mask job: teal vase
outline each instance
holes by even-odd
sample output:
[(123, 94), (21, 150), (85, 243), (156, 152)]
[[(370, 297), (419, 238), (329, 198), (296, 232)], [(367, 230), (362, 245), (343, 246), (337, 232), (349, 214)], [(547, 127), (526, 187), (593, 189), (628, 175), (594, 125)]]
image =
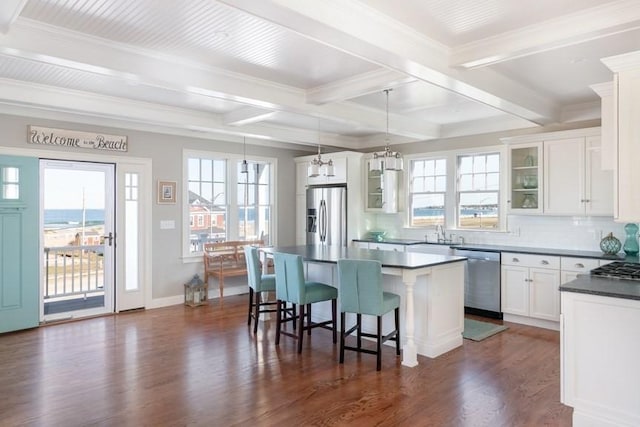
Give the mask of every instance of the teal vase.
[(626, 237), (623, 248), (624, 251), (627, 255), (634, 256), (638, 255), (639, 251), (638, 236), (638, 224), (630, 223), (626, 224), (624, 228), (626, 233)]

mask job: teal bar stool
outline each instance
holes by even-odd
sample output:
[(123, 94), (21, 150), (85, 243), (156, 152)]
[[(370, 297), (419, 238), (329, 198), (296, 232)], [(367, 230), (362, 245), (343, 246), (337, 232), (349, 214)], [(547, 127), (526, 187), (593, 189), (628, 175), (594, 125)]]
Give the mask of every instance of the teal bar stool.
[[(298, 354), (302, 351), (304, 331), (311, 335), (311, 329), (319, 327), (333, 331), (333, 342), (337, 343), (337, 299), (338, 291), (335, 287), (322, 283), (305, 281), (303, 267), (302, 256), (280, 253), (274, 253), (276, 280), (277, 316), (276, 331), (276, 345), (279, 345), (281, 334), (293, 337), (298, 340)], [(311, 321), (311, 303), (332, 301), (332, 320), (316, 323)], [(297, 334), (282, 331), (282, 323), (292, 321), (295, 329), (296, 320), (298, 320)], [(293, 303), (293, 311), (287, 312), (286, 303)], [(295, 312), (296, 304), (299, 309)], [(307, 318), (306, 324), (303, 320)]]
[[(383, 291), (382, 284), (382, 271), (380, 262), (372, 260), (353, 260), (343, 259), (338, 261), (339, 286), (341, 302), (340, 363), (344, 363), (344, 349), (377, 355), (377, 371), (381, 371), (381, 347), (384, 342), (390, 339), (396, 342), (396, 354), (400, 356), (400, 328), (399, 317), (400, 297), (396, 294)], [(395, 330), (382, 337), (382, 316), (392, 310), (395, 310)], [(362, 332), (362, 314), (377, 316), (377, 334)], [(377, 345), (375, 350), (366, 349), (362, 347), (362, 337), (376, 338)], [(345, 316), (347, 312), (356, 314), (356, 324), (345, 332)], [(345, 346), (345, 338), (353, 333), (356, 330), (357, 347)]]
[(276, 289), (276, 280), (274, 274), (262, 274), (257, 248), (252, 246), (245, 246), (244, 250), (248, 276), (249, 294), (249, 302), (248, 325), (250, 325), (253, 317), (254, 323), (253, 333), (257, 333), (259, 315), (262, 313), (274, 313), (278, 310), (274, 306), (278, 303), (274, 300), (270, 301), (262, 301), (262, 292), (274, 292)]

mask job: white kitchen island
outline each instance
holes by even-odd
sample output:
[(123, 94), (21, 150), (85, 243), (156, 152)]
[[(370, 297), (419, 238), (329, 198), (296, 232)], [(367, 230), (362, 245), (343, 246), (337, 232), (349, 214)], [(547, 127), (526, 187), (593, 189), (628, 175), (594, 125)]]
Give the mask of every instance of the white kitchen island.
[(417, 354), (433, 358), (462, 345), (462, 334), (464, 326), (464, 269), (466, 258), (462, 257), (352, 248), (333, 246), (309, 245), (267, 248), (261, 249), (268, 256), (274, 252), (279, 252), (301, 255), (306, 263), (307, 279), (321, 281), (338, 287), (337, 264), (338, 259), (358, 259), (377, 260), (381, 262), (385, 279), (385, 289), (401, 295), (401, 338), (403, 342), (403, 365), (411, 367), (418, 365)]

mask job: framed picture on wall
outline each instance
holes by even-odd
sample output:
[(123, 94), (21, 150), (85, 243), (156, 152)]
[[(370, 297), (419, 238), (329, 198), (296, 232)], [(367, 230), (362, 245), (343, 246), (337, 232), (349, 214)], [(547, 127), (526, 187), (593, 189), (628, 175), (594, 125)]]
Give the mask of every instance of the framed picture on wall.
[(158, 182), (157, 199), (157, 203), (162, 204), (176, 204), (176, 181), (165, 181), (159, 180)]

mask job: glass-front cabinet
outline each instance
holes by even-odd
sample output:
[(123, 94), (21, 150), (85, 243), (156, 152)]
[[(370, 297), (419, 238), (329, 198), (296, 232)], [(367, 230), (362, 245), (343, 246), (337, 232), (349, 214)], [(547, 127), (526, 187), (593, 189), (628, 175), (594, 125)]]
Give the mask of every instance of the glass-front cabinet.
[(366, 200), (365, 211), (388, 213), (396, 213), (398, 210), (398, 171), (371, 171), (369, 163), (372, 159), (368, 159), (364, 162), (365, 168), (365, 188)]
[(523, 213), (538, 213), (542, 212), (542, 147), (542, 143), (535, 143), (524, 145), (514, 145), (510, 147), (510, 185), (509, 202), (510, 210)]

